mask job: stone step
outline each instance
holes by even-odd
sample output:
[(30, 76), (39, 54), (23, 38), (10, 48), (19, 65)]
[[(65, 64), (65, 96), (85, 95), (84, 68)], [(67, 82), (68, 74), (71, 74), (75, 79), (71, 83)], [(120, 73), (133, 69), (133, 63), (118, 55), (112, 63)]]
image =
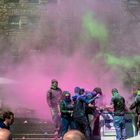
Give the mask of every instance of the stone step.
[(63, 139), (50, 138), (24, 138), (26, 139), (22, 138), (23, 139), (19, 138), (14, 138), (11, 140), (61, 140)]
[(54, 138), (56, 136), (53, 134), (13, 134), (13, 136), (12, 134), (13, 138), (25, 138), (23, 137), (28, 138)]

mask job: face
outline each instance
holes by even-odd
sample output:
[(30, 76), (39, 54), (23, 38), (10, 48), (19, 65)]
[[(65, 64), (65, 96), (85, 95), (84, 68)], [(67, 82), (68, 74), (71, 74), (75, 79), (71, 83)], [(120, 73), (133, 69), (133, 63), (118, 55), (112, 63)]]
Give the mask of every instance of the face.
[(68, 100), (70, 99), (70, 94), (65, 94), (65, 99)]
[(80, 91), (80, 95), (83, 95), (85, 91), (83, 90), (85, 89), (81, 89)]
[(52, 85), (53, 88), (57, 88), (58, 86), (58, 82), (53, 82)]
[(9, 125), (12, 125), (14, 122), (14, 116), (12, 114), (9, 119), (7, 119)]
[(114, 91), (112, 93), (113, 97), (116, 97), (118, 94), (118, 92)]

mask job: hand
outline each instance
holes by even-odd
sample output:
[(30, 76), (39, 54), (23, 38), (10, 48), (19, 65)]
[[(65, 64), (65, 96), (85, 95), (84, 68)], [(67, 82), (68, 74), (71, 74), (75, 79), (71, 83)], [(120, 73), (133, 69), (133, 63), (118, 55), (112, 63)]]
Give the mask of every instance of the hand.
[(68, 113), (73, 113), (73, 111), (69, 110)]
[(90, 103), (87, 105), (90, 107), (94, 107), (94, 105)]

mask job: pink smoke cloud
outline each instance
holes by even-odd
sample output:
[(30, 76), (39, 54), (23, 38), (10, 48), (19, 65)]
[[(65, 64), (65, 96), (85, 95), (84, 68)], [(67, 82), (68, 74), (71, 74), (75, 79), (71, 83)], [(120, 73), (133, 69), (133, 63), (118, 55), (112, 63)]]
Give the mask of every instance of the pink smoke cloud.
[[(111, 28), (110, 24), (114, 24), (115, 22), (119, 22), (122, 17), (117, 9), (120, 5), (119, 1), (116, 6), (112, 3), (102, 3), (100, 0), (92, 2), (88, 0), (72, 0), (68, 1), (64, 1), (60, 2), (62, 4), (55, 4), (49, 5), (42, 9), (42, 16), (40, 22), (39, 27), (35, 30), (23, 41), (19, 41), (15, 43), (18, 47), (23, 56), (20, 62), (15, 64), (7, 57), (5, 60), (9, 66), (6, 72), (6, 76), (17, 81), (17, 84), (9, 85), (5, 85), (4, 88), (5, 94), (1, 95), (5, 99), (5, 103), (16, 110), (16, 108), (23, 107), (35, 110), (35, 115), (40, 118), (51, 119), (49, 108), (46, 102), (46, 92), (50, 87), (50, 83), (51, 79), (55, 78), (59, 81), (59, 85), (62, 90), (69, 90), (73, 95), (73, 90), (75, 86), (79, 86), (87, 90), (91, 90), (97, 86), (102, 88), (104, 96), (103, 104), (109, 103), (111, 98), (111, 89), (115, 87), (118, 88), (121, 94), (126, 95), (127, 91), (123, 86), (123, 82), (118, 78), (119, 73), (116, 73), (106, 65), (102, 56), (102, 60), (98, 60), (96, 57), (100, 52), (98, 44), (96, 41), (87, 42), (83, 42), (80, 38), (80, 34), (82, 29), (81, 24), (82, 26), (81, 19), (85, 12), (91, 11), (95, 14), (97, 19), (108, 25)], [(110, 12), (114, 12), (111, 15)]]

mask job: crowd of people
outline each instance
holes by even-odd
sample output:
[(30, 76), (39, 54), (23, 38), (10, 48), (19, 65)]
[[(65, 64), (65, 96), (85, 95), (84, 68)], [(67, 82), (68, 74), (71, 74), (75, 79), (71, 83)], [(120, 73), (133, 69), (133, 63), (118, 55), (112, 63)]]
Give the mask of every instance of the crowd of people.
[(47, 93), (47, 101), (52, 115), (52, 119), (54, 123), (55, 129), (55, 135), (56, 133), (58, 138), (62, 137), (63, 140), (65, 135), (69, 130), (73, 130), (79, 131), (83, 134), (84, 134), (86, 140), (93, 140), (93, 137), (94, 123), (96, 119), (100, 115), (103, 110), (112, 111), (113, 113), (113, 119), (114, 125), (116, 132), (116, 140), (125, 140), (126, 138), (125, 116), (125, 114), (129, 109), (129, 111), (135, 108), (136, 108), (136, 113), (138, 117), (137, 126), (140, 132), (140, 89), (137, 90), (137, 94), (135, 98), (135, 100), (130, 107), (126, 107), (125, 98), (121, 95), (120, 95), (118, 90), (117, 88), (113, 88), (111, 92), (112, 93), (112, 97), (110, 105), (105, 105), (107, 106), (101, 107), (96, 105), (96, 99), (99, 98), (99, 101), (102, 96), (102, 89), (99, 87), (94, 88), (92, 91), (85, 91), (84, 88), (76, 87), (74, 88), (74, 92), (73, 96), (69, 91), (66, 90), (62, 91), (58, 86), (58, 81), (54, 79), (51, 82), (51, 86), (48, 92)]
[[(116, 140), (126, 140), (125, 114), (126, 112), (134, 109), (136, 110), (137, 120), (137, 126), (139, 134), (140, 132), (140, 89), (137, 89), (135, 99), (132, 104), (128, 107), (126, 107), (125, 98), (121, 95), (119, 93), (118, 89), (114, 87), (111, 91), (112, 95), (112, 97), (110, 100), (110, 104), (103, 107), (102, 107), (98, 104), (97, 106), (96, 102), (98, 98), (99, 101), (103, 95), (102, 90), (100, 87), (96, 87), (91, 91), (87, 91), (83, 88), (78, 87), (78, 86), (74, 88), (74, 92), (72, 95), (69, 91), (65, 90), (61, 90), (58, 85), (58, 81), (54, 79), (51, 82), (51, 86), (49, 90), (47, 92), (47, 102), (50, 109), (55, 130), (55, 134), (56, 138), (60, 138), (63, 140), (94, 140), (93, 133), (94, 127), (94, 123), (98, 117), (102, 114), (102, 112), (106, 110), (113, 113), (113, 121), (116, 132)], [(5, 111), (7, 112), (4, 112), (1, 120), (0, 121), (0, 140), (12, 140), (12, 138), (10, 130), (10, 126), (13, 124), (14, 120), (14, 113), (10, 111)], [(129, 139), (140, 139), (140, 135)]]

